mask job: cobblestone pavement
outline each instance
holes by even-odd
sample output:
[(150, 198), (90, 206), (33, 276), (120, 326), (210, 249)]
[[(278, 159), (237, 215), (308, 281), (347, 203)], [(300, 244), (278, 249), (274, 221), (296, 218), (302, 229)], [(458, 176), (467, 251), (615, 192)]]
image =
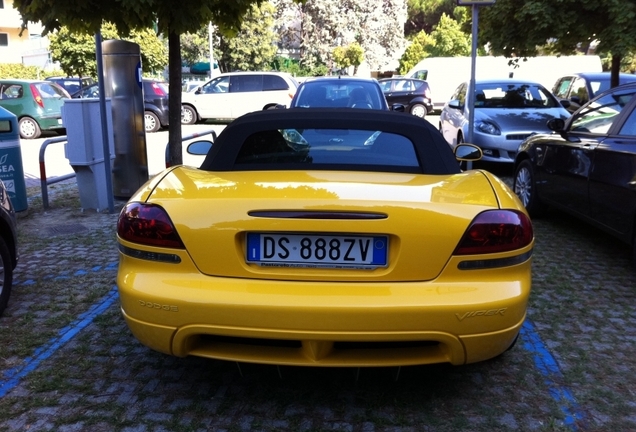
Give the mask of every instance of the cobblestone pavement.
[(408, 368), (322, 369), (249, 365), (195, 358), (172, 358), (145, 348), (132, 337), (119, 313), (115, 281), (117, 262), (115, 230), (116, 214), (81, 212), (74, 183), (70, 182), (51, 188), (51, 209), (44, 212), (32, 187), (28, 213), (19, 218), (21, 257), (9, 306), (0, 322), (0, 431), (367, 431), (610, 431), (636, 431), (636, 313), (635, 309), (636, 273), (630, 263), (630, 249), (607, 235), (557, 212), (535, 222), (536, 245), (533, 268), (533, 290), (528, 318), (519, 343), (511, 351), (491, 361), (454, 368), (446, 365)]

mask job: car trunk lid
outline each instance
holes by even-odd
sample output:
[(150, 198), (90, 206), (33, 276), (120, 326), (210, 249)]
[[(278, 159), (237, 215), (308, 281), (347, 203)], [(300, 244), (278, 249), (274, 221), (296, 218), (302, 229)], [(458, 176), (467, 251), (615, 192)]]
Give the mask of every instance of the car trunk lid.
[[(202, 273), (216, 276), (289, 280), (344, 280), (348, 281), (389, 280), (430, 280), (440, 273), (473, 218), (482, 211), (498, 207), (498, 202), (487, 178), (478, 171), (449, 175), (421, 175), (371, 172), (283, 171), (268, 171), (213, 173), (190, 168), (180, 167), (166, 176), (153, 192), (149, 201), (162, 206), (166, 209), (195, 264)], [(315, 253), (317, 239), (324, 238), (328, 255), (330, 240), (353, 239), (358, 252), (364, 252), (369, 240), (385, 239), (388, 243), (387, 265), (356, 266), (338, 265), (328, 268), (313, 264), (324, 262), (314, 255), (311, 260), (294, 266), (247, 263), (249, 233), (268, 234), (275, 240), (281, 235), (311, 238)]]

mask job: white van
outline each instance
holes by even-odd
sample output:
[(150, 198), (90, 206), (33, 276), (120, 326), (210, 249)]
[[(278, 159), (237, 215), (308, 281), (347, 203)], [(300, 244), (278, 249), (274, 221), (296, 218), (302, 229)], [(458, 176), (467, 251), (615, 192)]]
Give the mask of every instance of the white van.
[(234, 72), (230, 73), (224, 73), (210, 80), (201, 86), (189, 92), (182, 93), (182, 124), (193, 124), (200, 120), (211, 119), (225, 121), (230, 121), (246, 113), (265, 109), (269, 106), (281, 105), (288, 106), (298, 87), (297, 81), (290, 74), (277, 72)]
[[(577, 56), (548, 56), (528, 57), (526, 61), (520, 59), (517, 67), (509, 65), (511, 59), (501, 56), (478, 56), (476, 60), (475, 79), (484, 79), (512, 77), (537, 81), (550, 90), (558, 78), (562, 76), (578, 72), (602, 72), (601, 60), (598, 56), (584, 55)], [(471, 57), (430, 57), (422, 60), (406, 74), (407, 77), (427, 80), (429, 84), (435, 110), (440, 110), (449, 99), (460, 83), (470, 80), (471, 68)]]

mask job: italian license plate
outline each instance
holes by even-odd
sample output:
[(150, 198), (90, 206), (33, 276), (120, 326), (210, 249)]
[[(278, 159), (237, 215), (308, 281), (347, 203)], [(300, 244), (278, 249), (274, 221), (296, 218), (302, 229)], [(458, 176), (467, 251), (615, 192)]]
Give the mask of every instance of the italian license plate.
[(386, 267), (388, 252), (388, 236), (330, 235), (255, 233), (248, 233), (246, 257), (247, 262), (263, 266), (276, 267), (329, 268), (346, 268), (373, 269), (379, 267)]

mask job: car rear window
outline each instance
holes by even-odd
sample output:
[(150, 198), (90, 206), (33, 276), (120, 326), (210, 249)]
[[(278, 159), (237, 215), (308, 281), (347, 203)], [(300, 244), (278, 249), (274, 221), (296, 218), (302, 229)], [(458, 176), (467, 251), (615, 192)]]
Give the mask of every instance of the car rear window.
[(43, 99), (52, 99), (69, 98), (65, 90), (59, 86), (53, 83), (44, 82), (40, 83), (35, 83), (34, 85), (37, 89)]
[(304, 169), (336, 169), (340, 167), (348, 169), (362, 169), (381, 166), (398, 168), (399, 172), (421, 170), (413, 143), (406, 137), (392, 133), (369, 130), (341, 129), (283, 129), (263, 131), (248, 136), (241, 147), (235, 162), (235, 169), (298, 169), (298, 164), (302, 164)]
[(231, 76), (230, 81), (230, 93), (243, 92), (259, 92), (263, 90), (263, 75), (253, 74), (255, 75), (243, 75)]
[(286, 81), (282, 77), (275, 75), (263, 75), (263, 91), (289, 90), (289, 86)]
[(384, 108), (382, 101), (383, 96), (378, 86), (368, 83), (340, 81), (336, 80), (332, 82), (307, 82), (302, 85), (295, 106), (302, 108), (336, 108), (351, 107), (357, 103), (362, 103), (366, 105), (365, 107), (379, 110)]

